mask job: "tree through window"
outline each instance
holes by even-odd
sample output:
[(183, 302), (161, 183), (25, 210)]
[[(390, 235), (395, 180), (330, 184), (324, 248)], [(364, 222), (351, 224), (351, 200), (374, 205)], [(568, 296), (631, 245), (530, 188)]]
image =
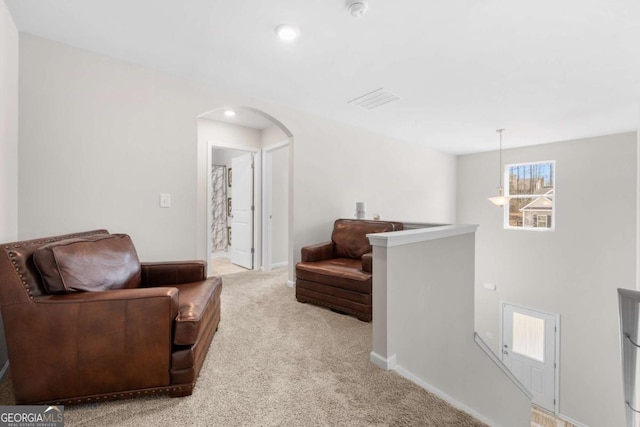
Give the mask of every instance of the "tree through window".
[(540, 162), (505, 165), (506, 185), (506, 195), (510, 203), (505, 204), (505, 228), (532, 229), (540, 229), (549, 230), (555, 227), (554, 203), (555, 191), (555, 161)]

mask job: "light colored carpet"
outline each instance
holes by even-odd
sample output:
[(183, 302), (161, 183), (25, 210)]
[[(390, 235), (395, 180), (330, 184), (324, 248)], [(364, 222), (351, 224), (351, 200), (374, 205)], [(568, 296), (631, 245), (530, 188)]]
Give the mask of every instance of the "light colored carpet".
[[(371, 324), (312, 305), (298, 303), (295, 299), (294, 290), (286, 286), (286, 270), (281, 269), (266, 273), (253, 271), (223, 276), (222, 319), (192, 396), (183, 398), (151, 397), (86, 405), (65, 407), (66, 426), (73, 426), (310, 426), (436, 426), (475, 427), (483, 424), (394, 373), (378, 369), (368, 360), (371, 343)], [(0, 404), (9, 404), (10, 393), (6, 380), (0, 391)]]

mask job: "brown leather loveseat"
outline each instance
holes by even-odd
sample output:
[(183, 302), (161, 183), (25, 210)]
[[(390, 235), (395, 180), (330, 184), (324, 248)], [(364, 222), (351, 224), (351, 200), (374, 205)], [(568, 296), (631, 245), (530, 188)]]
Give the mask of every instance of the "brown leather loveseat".
[(88, 232), (3, 244), (0, 249), (0, 301), (16, 403), (42, 403), (71, 404), (162, 393), (178, 396), (190, 395), (220, 319), (220, 297), (222, 286), (220, 277), (206, 278), (206, 263), (197, 261), (168, 263), (140, 263), (129, 235), (109, 234), (105, 229)]
[(366, 234), (403, 230), (403, 224), (399, 222), (339, 219), (334, 224), (331, 241), (303, 247), (301, 251), (301, 261), (296, 266), (296, 297), (299, 302), (307, 302), (327, 307), (336, 311), (353, 315), (363, 321), (371, 321), (372, 311), (372, 249)]

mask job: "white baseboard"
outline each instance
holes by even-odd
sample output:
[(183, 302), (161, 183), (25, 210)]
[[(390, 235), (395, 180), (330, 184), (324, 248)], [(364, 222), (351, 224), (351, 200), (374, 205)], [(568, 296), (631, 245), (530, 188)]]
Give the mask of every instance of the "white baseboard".
[(413, 374), (407, 370), (400, 366), (396, 365), (395, 370), (398, 374), (437, 396), (450, 404), (460, 410), (467, 413), (475, 418), (492, 427), (498, 427), (498, 424), (460, 402)]
[(8, 371), (9, 367), (9, 360), (6, 360), (2, 368), (1, 370), (0, 368), (0, 381), (4, 379)]
[(290, 288), (295, 288), (295, 281), (287, 280), (287, 286), (292, 287)]
[(384, 370), (394, 370), (396, 367), (396, 356), (395, 354), (389, 357), (390, 358), (385, 358), (373, 351), (371, 351), (370, 356), (370, 361), (374, 364), (380, 368)]
[(282, 267), (286, 267), (288, 264), (289, 263), (285, 261), (285, 262), (276, 263), (272, 263), (271, 268), (274, 269)]

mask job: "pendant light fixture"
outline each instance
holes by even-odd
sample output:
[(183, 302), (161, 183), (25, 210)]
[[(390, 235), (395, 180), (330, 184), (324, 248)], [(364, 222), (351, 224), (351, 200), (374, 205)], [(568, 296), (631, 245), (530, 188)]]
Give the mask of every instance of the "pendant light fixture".
[(502, 167), (503, 169), (502, 160), (502, 134), (506, 129), (497, 129), (496, 132), (498, 132), (500, 136), (500, 144), (499, 159), (500, 157), (499, 174), (500, 172), (499, 179), (498, 196), (490, 197), (489, 200), (493, 203), (498, 206), (502, 206), (506, 203), (508, 199), (503, 194), (503, 172)]

